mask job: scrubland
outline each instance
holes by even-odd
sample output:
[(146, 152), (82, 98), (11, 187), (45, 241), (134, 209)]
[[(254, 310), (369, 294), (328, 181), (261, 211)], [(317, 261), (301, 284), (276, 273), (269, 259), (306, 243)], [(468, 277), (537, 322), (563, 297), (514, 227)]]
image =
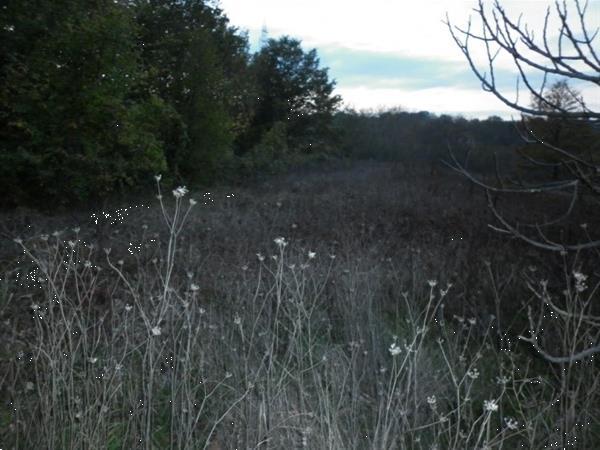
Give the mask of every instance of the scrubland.
[[(527, 449), (560, 448), (595, 449), (600, 445), (598, 361), (592, 357), (572, 363), (550, 364), (518, 336), (528, 336), (532, 321), (540, 326), (539, 345), (552, 354), (563, 355), (590, 344), (598, 332), (581, 318), (594, 313), (598, 274), (593, 255), (553, 255), (488, 228), (494, 221), (482, 193), (451, 171), (431, 175), (428, 170), (394, 164), (366, 162), (320, 170), (300, 170), (248, 186), (185, 193), (160, 184), (162, 198), (151, 197), (104, 210), (46, 216), (23, 210), (4, 214), (0, 255), (0, 447), (24, 449), (157, 449), (161, 448), (204, 449)], [(556, 203), (500, 199), (515, 218), (528, 213), (550, 214)], [(573, 213), (574, 229), (563, 229), (564, 234), (580, 232), (579, 222), (594, 223), (589, 209)], [(542, 300), (544, 291), (569, 314), (552, 314)]]

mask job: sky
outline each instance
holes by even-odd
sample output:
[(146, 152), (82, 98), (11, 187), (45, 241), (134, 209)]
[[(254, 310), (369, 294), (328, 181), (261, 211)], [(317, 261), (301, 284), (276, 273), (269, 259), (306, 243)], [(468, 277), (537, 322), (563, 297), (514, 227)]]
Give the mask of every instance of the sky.
[[(266, 27), (269, 37), (276, 38), (285, 35), (300, 39), (305, 50), (316, 48), (322, 65), (329, 68), (330, 77), (336, 80), (336, 93), (342, 96), (345, 106), (360, 110), (373, 110), (399, 108), (409, 111), (425, 110), (439, 114), (449, 114), (483, 118), (496, 114), (506, 119), (518, 117), (518, 113), (506, 106), (492, 94), (482, 91), (480, 83), (472, 73), (464, 56), (454, 42), (444, 21), (447, 13), (452, 24), (464, 27), (472, 16), (474, 29), (478, 29), (477, 14), (472, 10), (478, 3), (473, 0), (338, 0), (220, 0), (220, 5), (233, 25), (248, 33), (252, 51), (258, 48), (262, 28)], [(541, 35), (546, 9), (555, 2), (547, 0), (502, 0), (502, 4), (511, 17), (516, 18), (522, 13), (524, 22)], [(500, 55), (495, 64), (500, 88), (513, 99), (516, 94), (516, 69), (508, 56)], [(589, 0), (586, 21), (591, 32), (600, 25), (600, 0)], [(582, 85), (576, 85), (589, 103), (600, 103), (598, 88)], [(485, 63), (485, 54), (482, 46), (475, 46), (473, 50), (476, 60)], [(550, 21), (550, 37), (557, 35), (558, 25)], [(532, 74), (532, 80), (540, 82), (540, 78)], [(492, 1), (484, 0), (485, 6), (491, 6)], [(600, 48), (600, 35), (596, 41)]]

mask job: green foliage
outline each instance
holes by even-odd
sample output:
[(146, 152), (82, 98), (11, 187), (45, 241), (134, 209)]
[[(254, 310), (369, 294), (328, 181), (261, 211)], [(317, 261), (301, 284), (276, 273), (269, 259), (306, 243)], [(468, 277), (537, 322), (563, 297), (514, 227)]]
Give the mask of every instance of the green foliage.
[(300, 41), (289, 37), (283, 37), (277, 40), (269, 39), (254, 58), (252, 66), (257, 81), (257, 92), (256, 109), (251, 130), (245, 136), (241, 148), (242, 152), (248, 151), (278, 122), (286, 123), (289, 149), (308, 151), (331, 139), (333, 132), (331, 127), (333, 114), (342, 98), (332, 94), (336, 82), (329, 80), (327, 68), (319, 68), (320, 62), (314, 49), (304, 53)]
[(241, 173), (248, 177), (258, 174), (271, 173), (277, 173), (284, 169), (289, 161), (289, 150), (287, 142), (287, 127), (285, 123), (281, 122), (276, 122), (262, 137), (259, 143), (255, 145), (252, 149), (240, 158)]
[(145, 90), (145, 78), (134, 43), (135, 28), (130, 11), (111, 1), (101, 1), (84, 8), (76, 1), (40, 2), (33, 1), (13, 2), (1, 11), (0, 24), (6, 45), (1, 56), (4, 61), (0, 78), (1, 117), (0, 190), (11, 193), (4, 201), (40, 204), (50, 201), (61, 204), (93, 200), (134, 185), (149, 175), (164, 168), (163, 146), (150, 125), (161, 121), (166, 108), (161, 100)]
[[(0, 34), (4, 45), (0, 49), (0, 176), (1, 206), (31, 205), (50, 209), (60, 205), (93, 204), (146, 186), (152, 174), (164, 173), (166, 180), (183, 184), (208, 184), (238, 174), (237, 170), (277, 170), (289, 149), (302, 150), (326, 149), (332, 142), (331, 115), (340, 98), (332, 95), (334, 83), (328, 80), (327, 69), (320, 69), (315, 50), (305, 53), (296, 39), (271, 40), (253, 59), (249, 53), (247, 37), (231, 26), (225, 14), (211, 0), (100, 0), (96, 2), (24, 0), (7, 4), (0, 11)], [(247, 156), (237, 162), (235, 149)]]
[(161, 134), (165, 143), (165, 154), (171, 171), (176, 178), (190, 182), (212, 182), (217, 176), (219, 165), (232, 156), (231, 148), (238, 129), (245, 128), (241, 116), (245, 106), (232, 100), (242, 98), (241, 92), (244, 88), (243, 76), (247, 62), (247, 43), (245, 37), (237, 35), (235, 29), (229, 27), (227, 20), (218, 9), (210, 7), (203, 1), (176, 2), (165, 0), (136, 2), (137, 19), (141, 30), (140, 39), (144, 63), (148, 72), (152, 74), (152, 87), (175, 111), (179, 120), (173, 120), (164, 127)]

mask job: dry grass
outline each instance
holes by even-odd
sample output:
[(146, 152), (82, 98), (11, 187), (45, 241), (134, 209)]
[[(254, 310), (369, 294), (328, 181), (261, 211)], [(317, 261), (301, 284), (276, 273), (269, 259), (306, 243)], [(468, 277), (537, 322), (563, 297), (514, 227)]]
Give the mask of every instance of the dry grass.
[[(583, 265), (582, 258), (561, 262), (487, 230), (489, 218), (482, 195), (450, 173), (431, 179), (398, 166), (363, 164), (336, 170), (293, 174), (245, 189), (219, 189), (211, 194), (191, 193), (199, 203), (188, 211), (187, 198), (155, 200), (128, 210), (128, 216), (98, 228), (88, 214), (44, 218), (28, 212), (5, 216), (5, 234), (23, 239), (18, 245), (6, 238), (2, 247), (0, 380), (3, 410), (0, 420), (1, 448), (197, 448), (428, 449), (595, 448), (599, 439), (597, 365), (593, 359), (568, 367), (552, 368), (515, 337), (528, 327), (525, 304), (543, 310), (527, 285), (551, 277), (550, 290), (569, 284), (570, 268), (560, 276), (563, 264)], [(587, 332), (567, 321), (546, 337), (547, 342)], [(516, 205), (514, 213), (533, 206)]]

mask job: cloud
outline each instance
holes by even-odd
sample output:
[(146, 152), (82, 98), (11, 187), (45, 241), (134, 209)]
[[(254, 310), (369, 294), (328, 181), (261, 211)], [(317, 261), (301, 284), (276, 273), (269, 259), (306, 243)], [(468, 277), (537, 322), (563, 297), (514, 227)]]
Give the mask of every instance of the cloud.
[[(476, 31), (480, 26), (473, 8), (477, 6), (477, 0), (429, 0), (411, 1), (389, 0), (371, 0), (367, 3), (361, 0), (221, 0), (220, 4), (233, 24), (255, 32), (265, 25), (273, 36), (288, 34), (301, 39), (309, 46), (319, 47), (330, 45), (375, 52), (393, 53), (397, 55), (448, 61), (464, 61), (464, 57), (453, 41), (445, 24), (446, 13), (454, 25), (466, 26), (469, 16), (473, 16), (473, 26)], [(516, 18), (522, 12), (532, 29), (541, 29), (546, 8), (554, 2), (535, 0), (503, 1), (510, 16)]]
[[(424, 58), (405, 56), (400, 56), (396, 54), (362, 50), (357, 50), (330, 45), (320, 47), (319, 54), (322, 65), (329, 68), (331, 73), (337, 80), (339, 86), (349, 87), (359, 85), (363, 86), (368, 84), (374, 87), (398, 87), (419, 89), (443, 86), (462, 88), (479, 87), (479, 82), (464, 62), (450, 61), (440, 61)], [(496, 74), (499, 89), (513, 89), (516, 81), (515, 74), (511, 71), (499, 69)]]
[[(304, 49), (317, 48), (323, 66), (330, 67), (330, 76), (337, 81), (336, 93), (342, 95), (346, 102), (361, 108), (399, 105), (412, 109), (443, 112), (487, 115), (488, 111), (506, 117), (515, 113), (490, 94), (482, 91), (480, 83), (471, 71), (465, 57), (455, 43), (443, 21), (447, 12), (452, 24), (465, 27), (471, 15), (473, 30), (478, 31), (482, 28), (478, 16), (473, 10), (477, 5), (477, 0), (371, 0), (367, 3), (361, 0), (221, 0), (221, 6), (234, 25), (249, 31), (250, 41), (256, 47), (262, 26), (266, 26), (270, 37), (289, 35), (302, 40)], [(536, 32), (537, 40), (541, 37), (546, 9), (554, 6), (554, 0), (501, 0), (510, 18), (516, 19), (523, 12), (523, 22)], [(513, 100), (517, 73), (514, 62), (505, 52), (493, 62), (498, 89)], [(484, 45), (480, 42), (472, 42), (471, 53), (482, 73), (489, 73)], [(550, 42), (554, 42), (557, 31), (556, 12), (551, 9)], [(541, 73), (527, 72), (534, 87), (540, 86), (542, 78)], [(528, 104), (530, 96), (521, 82), (521, 104)], [(593, 99), (591, 89), (582, 87), (587, 100)], [(485, 0), (484, 7), (490, 10), (492, 2)]]
[(514, 111), (507, 107), (492, 94), (484, 92), (479, 89), (460, 89), (453, 87), (437, 87), (421, 89), (386, 88), (360, 87), (339, 88), (339, 92), (344, 99), (344, 104), (355, 109), (384, 109), (398, 107), (410, 111), (419, 111), (424, 110), (441, 114), (460, 114), (470, 118), (475, 117), (485, 118), (491, 115), (496, 115), (506, 118), (519, 116)]

